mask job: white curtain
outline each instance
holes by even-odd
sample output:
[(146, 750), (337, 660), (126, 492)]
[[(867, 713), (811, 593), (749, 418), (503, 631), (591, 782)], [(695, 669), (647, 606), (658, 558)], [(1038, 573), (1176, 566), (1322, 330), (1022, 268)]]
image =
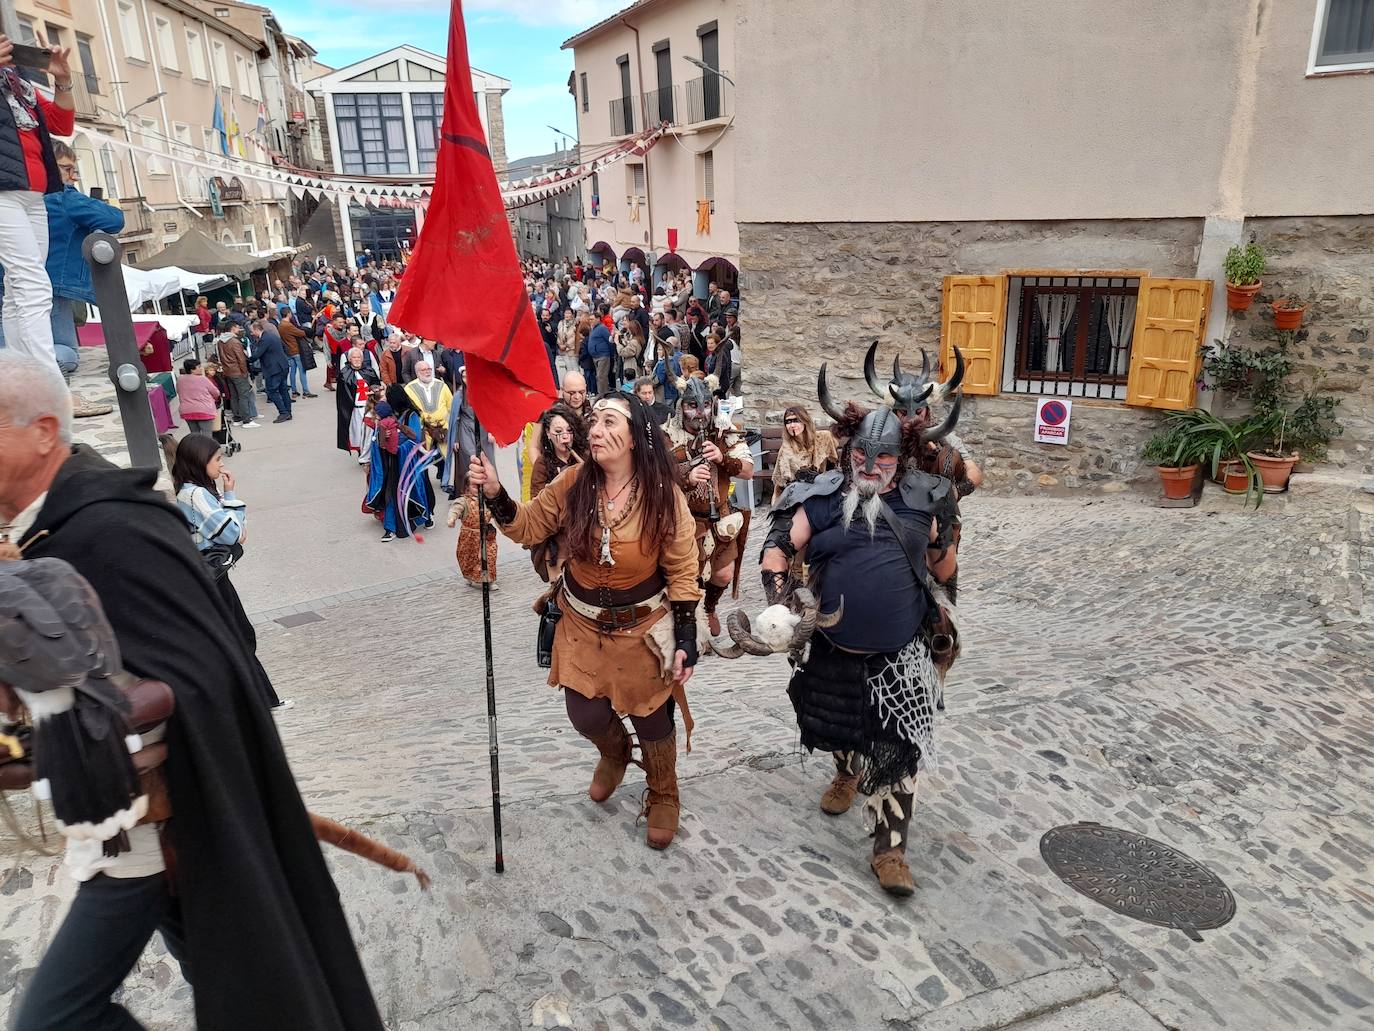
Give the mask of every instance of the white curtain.
[(1136, 305), (1137, 297), (1114, 295), (1106, 298), (1106, 324), (1112, 347), (1112, 362), (1106, 374), (1114, 377), (1127, 375), (1127, 350), (1134, 327)]
[(1044, 367), (1045, 373), (1056, 373), (1072, 369), (1072, 358), (1070, 348), (1062, 339), (1074, 314), (1077, 298), (1076, 294), (1056, 293), (1040, 293), (1036, 298), (1040, 316), (1046, 331), (1047, 339)]

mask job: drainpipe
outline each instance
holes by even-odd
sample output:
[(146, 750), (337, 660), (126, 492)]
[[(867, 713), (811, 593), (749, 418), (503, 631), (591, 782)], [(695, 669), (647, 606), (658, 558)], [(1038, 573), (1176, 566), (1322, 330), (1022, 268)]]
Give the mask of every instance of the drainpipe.
[[(157, 51), (157, 42), (156, 35), (152, 30), (152, 21), (148, 14), (147, 0), (140, 0), (145, 29), (150, 46), (150, 63), (154, 72), (156, 92), (161, 93), (158, 104), (162, 116), (164, 141), (167, 141), (169, 153), (175, 144), (166, 104), (166, 96), (160, 74), (160, 56)], [(173, 163), (172, 181), (179, 204), (199, 219), (203, 217), (183, 196), (176, 171), (177, 166)]]
[[(652, 198), (649, 153), (646, 149), (644, 156), (644, 162), (646, 186), (646, 204), (649, 229), (648, 251), (652, 253), (655, 247), (654, 240), (654, 227), (652, 211)], [(638, 85), (640, 90), (640, 100), (642, 106), (644, 94), (643, 88), (642, 59), (640, 47), (640, 36), (637, 28), (629, 23), (625, 18), (621, 17), (620, 22), (634, 33), (635, 41), (635, 61)]]
[[(128, 110), (121, 80), (114, 78), (114, 70), (117, 66), (113, 39), (105, 6), (104, 0), (97, 0), (96, 7), (106, 48), (108, 65), (111, 70), (112, 83), (115, 88), (115, 96), (120, 120), (123, 126), (127, 142), (132, 146), (132, 135), (129, 125), (129, 116), (123, 113)], [(142, 188), (138, 172), (136, 154), (131, 150), (127, 152), (136, 194), (145, 206), (149, 206)], [(103, 158), (100, 166), (103, 172)]]

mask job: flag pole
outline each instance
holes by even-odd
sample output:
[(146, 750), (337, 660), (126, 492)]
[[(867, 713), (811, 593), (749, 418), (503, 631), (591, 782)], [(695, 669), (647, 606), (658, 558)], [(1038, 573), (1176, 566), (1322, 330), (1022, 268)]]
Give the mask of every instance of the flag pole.
[[(494, 677), (491, 608), (491, 587), (488, 574), (488, 555), (486, 547), (487, 519), (485, 491), (480, 489), (476, 492), (478, 501), (477, 518), (478, 526), (485, 655), (490, 768), (492, 794), (495, 867), (496, 873), (504, 873), (504, 868), (499, 777), (499, 745), (497, 731), (496, 700)], [(479, 455), (485, 456), (484, 436), (480, 421), (474, 408), (474, 441)]]

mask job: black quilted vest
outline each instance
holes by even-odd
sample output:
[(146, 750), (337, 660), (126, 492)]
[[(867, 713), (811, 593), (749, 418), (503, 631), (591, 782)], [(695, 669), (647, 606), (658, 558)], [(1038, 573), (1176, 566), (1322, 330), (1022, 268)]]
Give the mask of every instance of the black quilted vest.
[[(0, 98), (0, 191), (27, 191), (33, 188), (30, 183), (19, 133), (9, 104)], [(36, 108), (35, 113), (42, 146), (43, 161), (47, 172), (47, 193), (60, 192), (63, 188), (61, 175), (54, 158), (51, 138), (41, 108)]]

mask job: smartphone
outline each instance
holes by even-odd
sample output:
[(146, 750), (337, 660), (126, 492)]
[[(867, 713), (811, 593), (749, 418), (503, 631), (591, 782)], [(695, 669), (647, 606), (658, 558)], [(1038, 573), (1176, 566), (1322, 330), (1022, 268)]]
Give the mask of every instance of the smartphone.
[(28, 44), (14, 43), (12, 51), (12, 61), (17, 66), (44, 71), (48, 70), (52, 55), (49, 50)]

